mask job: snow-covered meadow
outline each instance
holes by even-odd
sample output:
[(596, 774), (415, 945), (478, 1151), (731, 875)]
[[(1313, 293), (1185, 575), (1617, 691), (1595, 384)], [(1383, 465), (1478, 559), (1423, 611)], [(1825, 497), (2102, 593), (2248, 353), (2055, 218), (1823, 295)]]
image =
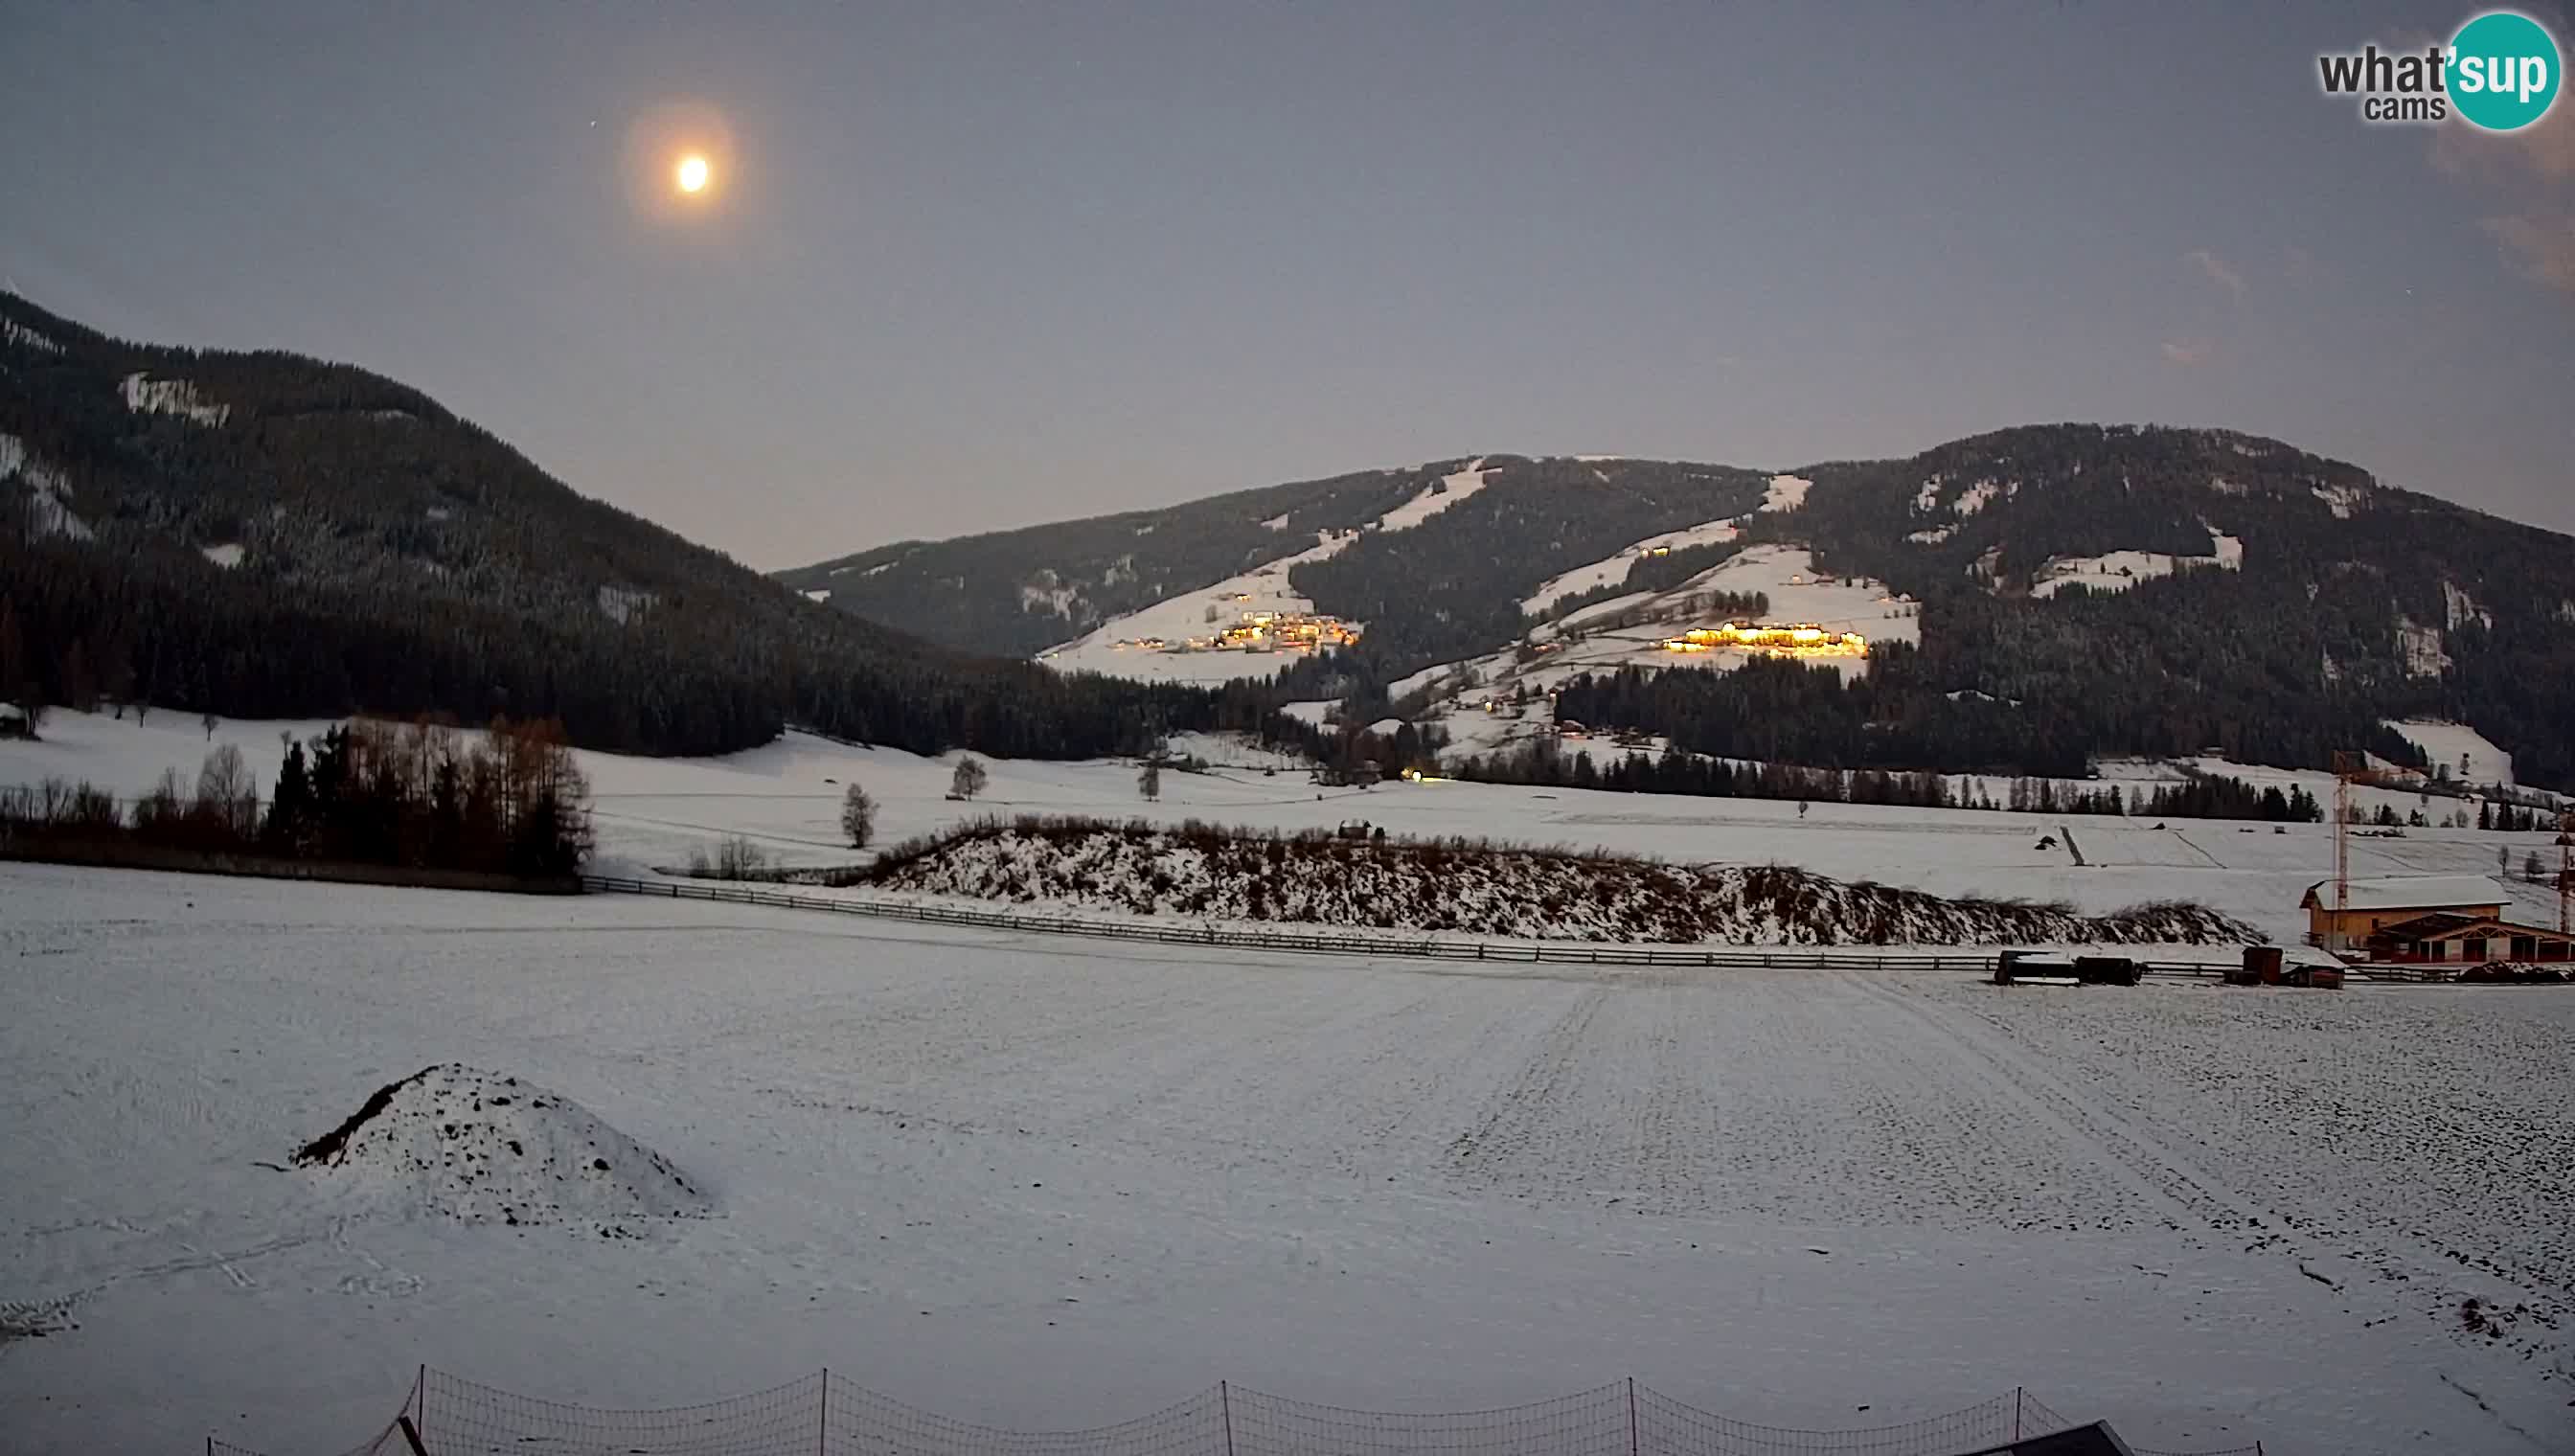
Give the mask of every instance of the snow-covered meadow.
[[(973, 803), (946, 798), (954, 761), (791, 733), (776, 743), (719, 758), (667, 759), (579, 752), (592, 786), (601, 871), (628, 875), (678, 866), (730, 834), (752, 838), (780, 864), (818, 866), (855, 860), (837, 825), (844, 788), (856, 780), (880, 802), (879, 840), (890, 842), (991, 814), (1087, 814), (1175, 823), (1191, 818), (1290, 831), (1362, 820), (1395, 836), (1477, 838), (1647, 856), (1676, 863), (1793, 864), (1845, 881), (1867, 880), (1943, 895), (2059, 901), (2096, 916), (2155, 899), (2195, 900), (2294, 945), (2306, 930), (2298, 894), (2333, 871), (2327, 826), (1949, 809), (1667, 796), (1452, 782), (1383, 784), (1371, 789), (1318, 787), (1292, 765), (1232, 740), (1190, 738), (1175, 746), (1231, 766), (1163, 774), (1160, 802), (1140, 799), (1131, 762), (990, 760), (991, 786)], [(86, 778), (121, 795), (140, 795), (169, 767), (190, 778), (211, 742), (197, 721), (164, 712), (147, 721), (55, 712), (38, 743), (0, 738), (0, 785)], [(2354, 837), (2351, 872), (2358, 877), (2497, 872), (2499, 857), (2516, 871), (2503, 888), (2512, 915), (2554, 922), (2555, 894), (2518, 876), (2528, 853), (2554, 858), (2553, 834), (2415, 828), (2402, 837)], [(210, 739), (239, 745), (263, 791), (274, 783), (285, 731), (306, 737), (328, 725), (223, 721)], [(2330, 798), (2329, 776), (2204, 761), (2203, 768)], [(2444, 809), (2453, 801), (2375, 787), (2359, 792), (2362, 805)], [(2163, 765), (2115, 764), (2106, 769), (2133, 787), (2179, 775)]]
[[(2561, 988), (2374, 987), (2346, 992), (1996, 989), (1953, 975), (1460, 966), (1053, 941), (699, 903), (533, 898), (0, 865), (0, 1296), (49, 1333), (0, 1345), (0, 1445), (26, 1452), (192, 1450), (206, 1432), (269, 1452), (340, 1449), (386, 1419), (419, 1362), (534, 1394), (598, 1405), (664, 1405), (759, 1389), (816, 1368), (969, 1420), (1062, 1429), (1142, 1414), (1223, 1376), (1304, 1399), (1377, 1410), (1490, 1407), (1631, 1374), (1680, 1400), (1781, 1426), (1871, 1426), (1955, 1407), (2014, 1386), (2158, 1450), (2249, 1444), (2288, 1454), (2563, 1450), (2570, 1435), (2567, 1044), (2575, 1003)], [(290, 1159), (387, 1083), (450, 1060), (535, 1084), (671, 1163), (713, 1214), (624, 1225), (474, 1221), (402, 1180), (346, 1184)], [(508, 1084), (444, 1075), (448, 1100)]]

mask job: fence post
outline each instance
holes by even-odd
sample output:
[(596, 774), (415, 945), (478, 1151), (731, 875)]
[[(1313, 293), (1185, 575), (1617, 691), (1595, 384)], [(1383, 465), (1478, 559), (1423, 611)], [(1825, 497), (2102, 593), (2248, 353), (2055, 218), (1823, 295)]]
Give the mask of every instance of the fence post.
[(2022, 1411), (2024, 1387), (2015, 1386), (2012, 1439), (2016, 1442), (2020, 1440), (2022, 1431)]
[(1638, 1432), (1635, 1391), (1635, 1382), (1632, 1375), (1626, 1379), (1630, 1443), (1630, 1456), (1638, 1456)]
[(1231, 1422), (1230, 1387), (1226, 1380), (1221, 1379), (1220, 1384), (1221, 1409), (1225, 1443), (1226, 1456), (1234, 1456), (1234, 1435)]
[(819, 1403), (817, 1456), (827, 1451), (828, 1443), (828, 1431), (829, 1373), (828, 1367), (824, 1367), (821, 1378), (821, 1397)]
[(426, 1370), (425, 1361), (417, 1366), (415, 1387), (412, 1399), (412, 1414), (417, 1424), (425, 1426), (426, 1420), (425, 1402)]
[(418, 1429), (411, 1416), (407, 1415), (398, 1415), (396, 1424), (414, 1456), (427, 1456), (426, 1448)]

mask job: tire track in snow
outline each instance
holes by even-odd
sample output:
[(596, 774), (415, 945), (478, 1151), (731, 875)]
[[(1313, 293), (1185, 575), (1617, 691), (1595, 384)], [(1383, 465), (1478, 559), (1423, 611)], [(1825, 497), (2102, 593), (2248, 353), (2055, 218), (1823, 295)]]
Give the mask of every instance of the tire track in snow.
[(2219, 1181), (2176, 1158), (2155, 1138), (2114, 1115), (2096, 1099), (2080, 1093), (1995, 1027), (1986, 1035), (1968, 1035), (1904, 989), (1865, 978), (1857, 978), (1866, 994), (1891, 1006), (1957, 1046), (1962, 1064), (1975, 1067), (2005, 1094), (2047, 1120), (2073, 1142), (2095, 1149), (2141, 1192), (2165, 1207), (2170, 1226), (2220, 1228), (2253, 1218), (2241, 1196)]
[(1601, 983), (1585, 989), (1539, 1040), (1507, 1088), (1489, 1103), (1473, 1125), (1450, 1142), (1447, 1160), (1452, 1171), (1468, 1172), (1471, 1184), (1490, 1186), (1489, 1168), (1516, 1159), (1531, 1143), (1541, 1141), (1558, 1128), (1561, 1106), (1570, 1095), (1590, 1026), (1611, 990)]

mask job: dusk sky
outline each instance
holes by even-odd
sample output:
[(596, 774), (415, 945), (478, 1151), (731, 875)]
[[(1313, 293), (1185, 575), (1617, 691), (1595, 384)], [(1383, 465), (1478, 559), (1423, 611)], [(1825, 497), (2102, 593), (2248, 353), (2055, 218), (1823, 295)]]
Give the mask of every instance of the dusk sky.
[[(1503, 5), (1434, 3), (1103, 5), (126, 4), (1, 0), (0, 278), (46, 307), (117, 334), (179, 344), (292, 349), (361, 364), (431, 392), (573, 485), (769, 569), (908, 537), (950, 536), (1472, 452), (1622, 453), (1773, 467), (1910, 452), (2003, 425), (2072, 420), (2223, 426), (2274, 436), (2462, 503), (2575, 532), (2575, 100), (2522, 137), (2361, 123), (2352, 100), (2319, 95), (2317, 53), (2448, 36), (2471, 7), (2322, 4)], [(665, 186), (683, 142), (714, 152), (715, 184), (686, 207)]]

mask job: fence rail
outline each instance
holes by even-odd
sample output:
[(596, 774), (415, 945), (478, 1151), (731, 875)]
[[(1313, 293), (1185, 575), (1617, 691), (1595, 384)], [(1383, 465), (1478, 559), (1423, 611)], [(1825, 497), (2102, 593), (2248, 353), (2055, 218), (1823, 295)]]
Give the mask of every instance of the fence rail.
[[(1902, 1424), (1855, 1429), (1803, 1429), (1745, 1423), (1675, 1401), (1629, 1379), (1546, 1400), (1471, 1412), (1395, 1413), (1361, 1411), (1286, 1399), (1225, 1382), (1151, 1414), (1085, 1431), (1032, 1432), (973, 1425), (899, 1402), (826, 1370), (758, 1393), (686, 1407), (634, 1410), (583, 1407), (519, 1395), (423, 1367), (398, 1416), (348, 1456), (467, 1456), (537, 1452), (558, 1456), (1956, 1456), (2077, 1426), (2020, 1390)], [(2262, 1456), (2256, 1445), (2158, 1456)], [(209, 1437), (207, 1456), (253, 1456), (258, 1453)]]

